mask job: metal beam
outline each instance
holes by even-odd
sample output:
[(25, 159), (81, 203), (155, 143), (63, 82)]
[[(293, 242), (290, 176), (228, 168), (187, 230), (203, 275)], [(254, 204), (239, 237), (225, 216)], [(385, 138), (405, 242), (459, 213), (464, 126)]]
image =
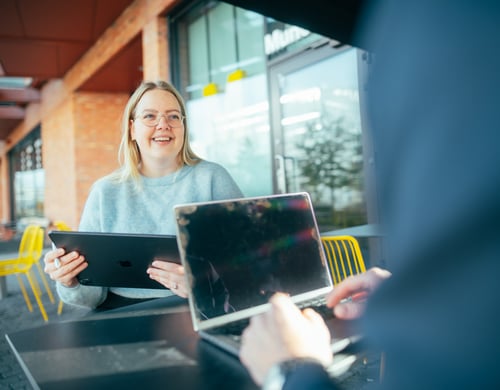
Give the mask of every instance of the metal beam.
[(308, 30), (334, 39), (343, 43), (355, 46), (360, 46), (356, 34), (358, 22), (365, 4), (370, 0), (300, 0), (288, 2), (281, 1), (261, 0), (223, 0), (226, 2), (273, 18), (282, 22), (302, 27)]
[(0, 119), (23, 119), (25, 114), (25, 110), (23, 108), (16, 106), (0, 106)]
[(5, 102), (27, 103), (40, 101), (40, 95), (39, 91), (34, 88), (12, 89), (14, 88), (0, 88), (0, 101)]

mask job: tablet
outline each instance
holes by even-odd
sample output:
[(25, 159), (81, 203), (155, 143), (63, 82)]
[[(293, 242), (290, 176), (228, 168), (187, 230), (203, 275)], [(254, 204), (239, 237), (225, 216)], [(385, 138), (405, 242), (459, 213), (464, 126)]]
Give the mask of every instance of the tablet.
[(80, 284), (92, 286), (161, 289), (166, 289), (163, 285), (151, 279), (146, 271), (154, 259), (158, 259), (171, 262), (181, 263), (175, 235), (128, 234), (122, 233), (106, 233), (71, 231), (54, 231), (49, 232), (48, 234), (54, 245), (59, 248), (64, 248), (66, 252), (76, 251), (83, 255), (88, 263), (88, 267), (77, 276)]

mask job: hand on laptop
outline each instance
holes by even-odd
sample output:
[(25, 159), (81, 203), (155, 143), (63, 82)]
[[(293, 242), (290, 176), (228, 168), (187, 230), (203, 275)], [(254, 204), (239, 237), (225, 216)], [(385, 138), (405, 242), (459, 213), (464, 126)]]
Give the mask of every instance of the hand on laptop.
[(269, 369), (276, 363), (295, 358), (312, 358), (326, 366), (332, 362), (332, 355), (330, 345), (330, 333), (321, 316), (311, 309), (300, 310), (287, 295), (279, 293), (270, 298), (271, 309), (266, 312), (251, 319), (250, 324), (243, 333), (240, 354), (241, 361), (248, 369), (253, 379), (261, 386)]
[(79, 284), (76, 276), (88, 266), (88, 264), (85, 260), (85, 258), (78, 253), (74, 251), (66, 253), (63, 248), (57, 248), (46, 253), (44, 260), (45, 265), (44, 270), (50, 277), (53, 280), (67, 287), (73, 287)]
[(166, 261), (156, 260), (151, 264), (153, 265), (146, 270), (151, 279), (155, 280), (159, 283), (168, 288), (174, 293), (179, 296), (185, 298), (188, 296), (188, 289), (186, 284), (184, 267), (176, 263)]
[(349, 277), (345, 279), (332, 290), (327, 297), (327, 306), (332, 307), (336, 317), (344, 319), (352, 319), (360, 317), (363, 313), (365, 308), (365, 301), (367, 296), (377, 289), (380, 284), (391, 276), (391, 272), (377, 267), (373, 267), (364, 273)]
[[(327, 366), (333, 359), (330, 345), (330, 334), (321, 316), (311, 309), (299, 310), (287, 295), (279, 293), (270, 298), (271, 309), (263, 314), (253, 317), (242, 335), (242, 344), (240, 352), (240, 359), (247, 368), (255, 382), (261, 386), (269, 369), (276, 363), (296, 358), (312, 358)], [(362, 274), (347, 278), (334, 288), (327, 298), (328, 307), (334, 307), (335, 316), (345, 319), (352, 319), (360, 316), (364, 310), (364, 300), (370, 294), (385, 280), (392, 275), (389, 271), (375, 267)]]

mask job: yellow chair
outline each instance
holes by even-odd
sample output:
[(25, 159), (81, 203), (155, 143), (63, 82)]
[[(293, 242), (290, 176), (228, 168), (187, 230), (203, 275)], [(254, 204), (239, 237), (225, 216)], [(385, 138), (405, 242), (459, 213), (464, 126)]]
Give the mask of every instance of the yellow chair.
[[(354, 237), (345, 235), (341, 236), (327, 236), (321, 237), (322, 242), (329, 264), (329, 268), (334, 285), (338, 284), (344, 279), (350, 276), (365, 272), (366, 268), (358, 242)], [(379, 381), (382, 382), (385, 370), (385, 353), (382, 352), (380, 358), (379, 377)]]
[(2, 260), (0, 262), (0, 276), (16, 275), (23, 295), (30, 313), (33, 308), (20, 274), (25, 274), (31, 287), (34, 296), (39, 308), (44, 321), (48, 321), (48, 317), (42, 302), (39, 287), (34, 274), (30, 271), (35, 263), (35, 257), (37, 253), (37, 245), (40, 240), (40, 233), (43, 239), (44, 232), (42, 228), (36, 225), (30, 225), (25, 228), (20, 244), (17, 258)]
[[(72, 230), (71, 229), (64, 221), (58, 220), (53, 222), (53, 226), (57, 229), (54, 230), (68, 231)], [(57, 310), (57, 314), (60, 315), (62, 313), (63, 305), (64, 304), (62, 300), (59, 300), (58, 308)]]
[(336, 285), (349, 276), (365, 272), (366, 268), (358, 242), (354, 237), (342, 235), (344, 236), (325, 236), (321, 237), (322, 242), (329, 265), (329, 269), (332, 277), (333, 284)]
[(48, 296), (51, 303), (55, 303), (55, 300), (53, 294), (49, 285), (44, 271), (40, 263), (41, 258), (43, 250), (45, 237), (44, 231), (43, 229), (39, 229), (34, 249), (33, 259), (36, 266), (39, 274)]
[(68, 231), (72, 230), (71, 229), (64, 221), (60, 220), (57, 220), (53, 222), (53, 226), (55, 227), (55, 230)]

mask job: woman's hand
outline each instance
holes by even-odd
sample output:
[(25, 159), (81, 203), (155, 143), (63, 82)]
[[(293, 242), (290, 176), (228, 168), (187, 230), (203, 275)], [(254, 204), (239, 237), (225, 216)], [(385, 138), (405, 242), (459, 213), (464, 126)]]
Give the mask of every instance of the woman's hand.
[(88, 264), (85, 260), (85, 258), (78, 253), (74, 251), (66, 254), (63, 248), (57, 248), (47, 253), (44, 258), (45, 267), (44, 268), (44, 272), (48, 274), (52, 280), (56, 281), (67, 287), (73, 287), (79, 284), (79, 283), (76, 277), (81, 271), (87, 268)]
[(151, 279), (155, 280), (170, 290), (177, 295), (184, 298), (188, 297), (188, 289), (186, 284), (184, 267), (176, 263), (159, 260), (155, 260), (147, 270), (147, 272)]
[(333, 289), (327, 297), (327, 305), (334, 308), (334, 313), (336, 317), (344, 319), (352, 319), (360, 317), (364, 313), (366, 297), (372, 294), (384, 280), (388, 279), (392, 274), (388, 271), (377, 267), (373, 267), (364, 273), (348, 277), (336, 286)]

